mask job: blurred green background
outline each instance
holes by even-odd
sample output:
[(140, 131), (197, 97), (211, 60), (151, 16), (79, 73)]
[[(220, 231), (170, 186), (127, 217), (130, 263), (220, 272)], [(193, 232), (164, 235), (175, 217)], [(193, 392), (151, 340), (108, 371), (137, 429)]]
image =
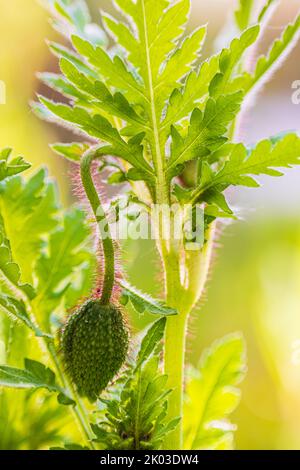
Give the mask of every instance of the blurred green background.
[[(249, 371), (243, 386), (242, 402), (234, 417), (238, 427), (236, 436), (238, 449), (300, 449), (300, 183), (300, 170), (293, 170), (278, 181), (263, 179), (263, 188), (253, 193), (249, 190), (234, 192), (230, 195), (232, 203), (241, 208), (241, 222), (220, 228), (211, 274), (202, 306), (193, 315), (190, 326), (188, 349), (190, 361), (196, 364), (202, 350), (218, 337), (237, 330), (244, 332), (248, 347)], [(48, 51), (45, 38), (55, 38), (45, 12), (37, 0), (0, 0), (0, 79), (5, 82), (7, 90), (7, 104), (0, 106), (0, 147), (12, 146), (36, 166), (47, 165), (51, 175), (57, 178), (65, 204), (72, 204), (69, 178), (69, 168), (49, 150), (48, 143), (68, 137), (56, 127), (39, 121), (30, 110), (29, 102), (41, 88), (35, 75), (37, 71), (56, 71), (57, 64)], [(288, 60), (261, 94), (260, 99), (249, 111), (242, 125), (242, 136), (248, 143), (286, 129), (299, 129), (300, 107), (291, 103), (291, 82), (300, 79), (299, 61), (300, 49), (299, 44)], [(155, 250), (151, 242), (142, 242), (138, 247), (128, 242), (123, 251), (129, 276), (138, 286), (150, 292), (159, 293), (161, 282)], [(224, 27), (228, 14), (232, 13), (235, 2), (230, 0), (212, 0), (205, 2), (193, 0), (193, 21), (194, 25), (208, 22), (210, 31), (205, 53), (213, 51), (216, 34)], [(293, 18), (300, 5), (299, 0), (282, 0), (271, 22), (261, 46), (264, 51), (273, 37), (280, 34), (283, 25)], [(111, 1), (95, 0), (89, 3), (97, 20), (98, 7), (111, 9)], [(149, 318), (132, 316), (133, 331), (146, 324)], [(35, 426), (28, 431), (34, 434), (38, 428), (38, 412)]]

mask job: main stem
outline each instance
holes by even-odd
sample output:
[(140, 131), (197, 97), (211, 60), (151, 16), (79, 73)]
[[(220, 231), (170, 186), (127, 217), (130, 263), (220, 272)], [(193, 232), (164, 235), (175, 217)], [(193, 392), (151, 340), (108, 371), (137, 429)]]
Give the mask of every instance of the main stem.
[(179, 450), (183, 448), (183, 406), (184, 374), (187, 328), (189, 316), (194, 306), (201, 297), (207, 279), (212, 251), (214, 225), (206, 233), (207, 240), (202, 249), (195, 252), (186, 252), (185, 267), (188, 278), (187, 286), (183, 287), (180, 278), (180, 257), (177, 251), (171, 251), (163, 255), (166, 278), (166, 298), (167, 304), (178, 310), (178, 315), (168, 318), (166, 327), (165, 342), (165, 372), (168, 376), (168, 387), (173, 390), (169, 397), (168, 408), (168, 416), (169, 420), (179, 417), (181, 417), (181, 421), (174, 431), (168, 434), (164, 443), (164, 449), (171, 450)]

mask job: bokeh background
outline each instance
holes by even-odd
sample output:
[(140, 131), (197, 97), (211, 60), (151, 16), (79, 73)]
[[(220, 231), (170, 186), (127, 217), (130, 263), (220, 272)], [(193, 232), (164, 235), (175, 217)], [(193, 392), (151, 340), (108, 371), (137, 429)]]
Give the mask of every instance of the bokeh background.
[[(222, 228), (204, 301), (193, 317), (190, 327), (188, 351), (190, 361), (196, 364), (202, 350), (215, 339), (232, 331), (243, 331), (248, 346), (249, 372), (243, 386), (243, 399), (233, 419), (238, 426), (236, 435), (237, 449), (300, 449), (300, 168), (285, 172), (286, 176), (277, 180), (261, 178), (262, 188), (258, 190), (236, 190), (230, 194), (232, 203), (240, 207), (241, 221)], [(68, 205), (73, 202), (68, 179), (69, 168), (47, 148), (49, 143), (68, 137), (56, 127), (39, 121), (30, 110), (29, 102), (42, 87), (36, 77), (36, 71), (56, 71), (56, 60), (49, 54), (45, 38), (55, 39), (56, 35), (50, 27), (46, 13), (37, 0), (0, 0), (0, 79), (7, 84), (7, 104), (0, 106), (0, 147), (12, 146), (34, 164), (34, 168), (42, 164), (48, 166), (50, 174), (57, 179), (64, 203)], [(292, 83), (300, 78), (300, 43), (264, 89), (243, 120), (240, 137), (249, 143), (284, 130), (300, 130), (300, 106), (292, 103)], [(154, 247), (146, 241), (137, 246), (128, 242), (123, 251), (132, 281), (145, 290), (158, 294), (161, 285)], [(225, 27), (236, 2), (232, 0), (193, 0), (192, 25), (208, 23), (209, 33), (204, 55), (214, 51), (217, 36)], [(300, 8), (300, 0), (282, 0), (271, 20), (265, 36), (260, 45), (261, 52), (267, 50), (270, 41), (281, 33), (282, 27), (295, 16)], [(111, 0), (88, 0), (97, 22), (99, 7), (110, 11)], [(132, 315), (133, 328), (137, 329), (150, 321), (146, 314), (142, 319)]]

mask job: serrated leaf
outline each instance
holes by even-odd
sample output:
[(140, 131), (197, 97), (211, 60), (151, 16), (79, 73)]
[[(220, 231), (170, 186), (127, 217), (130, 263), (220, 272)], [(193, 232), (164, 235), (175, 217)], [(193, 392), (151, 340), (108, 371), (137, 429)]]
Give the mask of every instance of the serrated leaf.
[(146, 97), (142, 86), (130, 72), (126, 68), (124, 63), (120, 57), (115, 56), (112, 60), (102, 47), (95, 47), (87, 41), (77, 36), (73, 36), (72, 40), (75, 47), (78, 52), (85, 57), (86, 57), (90, 64), (96, 68), (100, 73), (101, 76), (105, 78), (110, 85), (120, 90), (126, 90), (126, 96), (133, 102), (145, 102)]
[[(233, 39), (228, 49), (223, 49), (219, 57), (219, 66), (220, 72), (216, 74), (209, 87), (210, 95), (216, 97), (222, 94), (229, 93), (231, 92), (230, 85), (230, 81), (232, 78), (233, 74), (241, 60), (245, 52), (257, 39), (260, 31), (260, 25), (254, 25), (243, 32), (240, 38)], [(235, 88), (234, 91), (241, 90), (242, 88)]]
[(226, 140), (225, 134), (229, 124), (235, 117), (239, 110), (242, 97), (242, 93), (237, 93), (232, 95), (220, 96), (216, 101), (210, 97), (203, 114), (197, 107), (193, 112), (191, 118), (187, 136), (183, 139), (180, 135), (173, 127), (172, 135), (173, 141), (171, 157), (168, 166), (168, 170), (180, 164), (192, 159), (204, 157), (208, 155), (222, 145)]
[(56, 230), (50, 235), (47, 252), (41, 253), (36, 263), (35, 272), (37, 283), (36, 287), (37, 295), (33, 302), (33, 306), (37, 316), (45, 322), (47, 322), (50, 316), (61, 303), (62, 299), (69, 295), (69, 291), (73, 292), (72, 297), (75, 296), (74, 300), (87, 294), (84, 284), (84, 278), (86, 274), (86, 269), (93, 267), (93, 257), (90, 251), (89, 243), (90, 239), (90, 231), (85, 222), (85, 217), (83, 212), (76, 208), (65, 213), (61, 224), (58, 225)]
[(272, 7), (274, 7), (278, 2), (278, 0), (267, 0), (264, 6), (262, 7), (258, 16), (258, 21), (261, 22), (263, 21), (266, 15)]
[(142, 342), (137, 358), (137, 367), (139, 367), (142, 363), (146, 361), (156, 348), (158, 344), (162, 339), (164, 334), (166, 322), (166, 318), (161, 318), (152, 325), (151, 325), (146, 334)]
[(199, 188), (194, 191), (193, 200), (198, 200), (201, 196), (205, 201), (205, 195), (207, 191), (214, 189), (218, 191), (222, 191), (231, 185), (239, 185), (257, 188), (258, 184), (251, 175), (258, 175), (262, 174), (272, 176), (280, 176), (283, 174), (274, 168), (288, 168), (292, 165), (296, 165), (300, 164), (300, 139), (297, 135), (290, 134), (276, 141), (268, 140), (263, 140), (252, 150), (248, 152), (246, 148), (241, 144), (234, 146), (230, 156), (221, 169), (216, 173), (203, 163), (201, 177)]
[(68, 144), (60, 143), (52, 144), (51, 147), (53, 151), (60, 155), (73, 162), (79, 163), (82, 156), (90, 147), (90, 144), (80, 143), (75, 142), (77, 143)]
[(53, 371), (41, 363), (30, 359), (25, 359), (24, 363), (25, 369), (20, 369), (4, 365), (0, 366), (0, 386), (25, 389), (32, 389), (45, 388), (51, 392), (60, 390), (55, 383), (55, 375)]
[(251, 16), (253, 5), (253, 0), (239, 0), (238, 4), (239, 4), (238, 8), (235, 13), (235, 16), (236, 22), (240, 30), (242, 31), (248, 27), (251, 21)]
[(244, 340), (240, 334), (234, 334), (226, 337), (216, 342), (203, 354), (199, 365), (197, 369), (191, 369), (186, 386), (186, 398), (184, 412), (184, 419), (185, 449), (204, 449), (208, 450), (232, 448), (233, 434), (234, 428), (228, 420), (228, 416), (234, 411), (240, 401), (240, 390), (236, 387), (244, 377), (246, 365)]
[(69, 39), (72, 34), (76, 33), (96, 44), (105, 44), (107, 40), (105, 33), (97, 24), (91, 23), (91, 17), (85, 0), (78, 0), (74, 1), (64, 0), (43, 0), (47, 7), (48, 6), (54, 17), (53, 24), (54, 28)]
[[(56, 187), (47, 179), (45, 170), (41, 169), (25, 182), (18, 176), (9, 179), (0, 184), (0, 211), (2, 219), (0, 222), (4, 236), (9, 242), (9, 249), (12, 257), (8, 260), (7, 249), (5, 254), (7, 261), (17, 263), (20, 269), (21, 279), (19, 282), (33, 283), (33, 268), (42, 246), (44, 237), (56, 226), (56, 222), (55, 218), (57, 213), (58, 207)], [(16, 268), (11, 267), (15, 270), (14, 278), (17, 278)]]
[(104, 409), (100, 416), (101, 420), (96, 424), (90, 425), (96, 437), (95, 441), (101, 443), (106, 449), (115, 450), (144, 450), (159, 449), (165, 436), (170, 432), (175, 429), (179, 422), (178, 418), (168, 421), (166, 412), (170, 390), (166, 388), (167, 376), (161, 373), (159, 363), (159, 350), (158, 346), (163, 336), (166, 318), (162, 318), (151, 326), (144, 337), (138, 354), (134, 363), (124, 371), (124, 381), (116, 387), (110, 399), (101, 399)]
[(55, 373), (49, 368), (40, 362), (26, 358), (24, 360), (24, 369), (13, 367), (6, 365), (0, 365), (0, 387), (6, 387), (10, 388), (34, 390), (39, 389), (45, 389), (51, 392), (58, 393), (58, 402), (63, 405), (69, 406), (70, 405), (74, 405), (75, 403), (56, 382)]
[(254, 75), (251, 80), (251, 86), (258, 82), (271, 68), (274, 73), (274, 66), (278, 67), (278, 65), (283, 62), (278, 62), (278, 58), (284, 59), (295, 45), (299, 38), (300, 32), (300, 14), (295, 21), (295, 22), (287, 26), (284, 31), (280, 39), (275, 40), (267, 56), (265, 57), (263, 56), (258, 59)]
[(26, 307), (23, 301), (14, 298), (1, 293), (0, 296), (0, 311), (2, 311), (9, 316), (15, 320), (19, 320), (34, 332), (36, 336), (41, 337), (45, 336), (46, 337), (50, 336), (44, 333), (43, 333), (31, 319), (26, 309)]
[(272, 77), (271, 76), (288, 56), (297, 43), (300, 35), (300, 15), (296, 18), (295, 22), (288, 25), (283, 32), (280, 38), (275, 40), (271, 46), (267, 55), (263, 55), (258, 58), (253, 75), (252, 73), (246, 72), (240, 76), (233, 80), (228, 86), (226, 91), (230, 92), (243, 89), (245, 93), (249, 93), (254, 87), (261, 86)]
[(131, 285), (125, 280), (120, 280), (119, 284), (122, 288), (122, 295), (121, 302), (125, 305), (130, 301), (131, 301), (135, 309), (140, 313), (146, 312), (157, 315), (169, 316), (170, 315), (176, 315), (178, 312), (174, 309), (167, 306), (161, 301), (153, 298), (150, 295), (142, 293), (141, 291)]
[(189, 73), (182, 88), (176, 88), (171, 95), (167, 106), (166, 115), (162, 123), (162, 132), (169, 132), (170, 125), (176, 123), (189, 114), (202, 99), (208, 94), (210, 82), (219, 70), (219, 57), (214, 55), (211, 59), (204, 61), (200, 68), (199, 72), (193, 71)]
[(10, 245), (9, 240), (5, 239), (1, 229), (4, 230), (1, 226), (1, 218), (0, 221), (0, 272), (8, 282), (18, 289), (22, 291), (31, 299), (35, 296), (35, 292), (32, 286), (28, 283), (22, 283), (21, 278), (21, 273), (20, 266), (12, 260), (12, 254)]
[(73, 50), (69, 48), (52, 41), (49, 41), (48, 44), (51, 51), (58, 59), (64, 58), (73, 64), (81, 71), (87, 75), (95, 79), (98, 77), (97, 73), (86, 64), (81, 58), (79, 54), (76, 54)]
[(14, 175), (21, 173), (30, 168), (31, 164), (27, 162), (20, 156), (11, 158), (12, 152), (12, 148), (7, 148), (0, 151), (0, 182), (7, 178)]
[[(76, 91), (79, 89), (83, 93), (90, 96), (93, 100), (90, 104), (104, 112), (123, 119), (129, 123), (135, 125), (136, 132), (145, 130), (146, 122), (142, 117), (138, 115), (122, 93), (118, 92), (112, 95), (104, 83), (98, 80), (94, 81), (81, 72), (69, 61), (61, 58), (60, 65), (62, 71), (67, 78), (74, 86)], [(74, 93), (74, 97), (76, 98), (76, 93)]]
[(58, 92), (67, 97), (72, 99), (76, 98), (77, 100), (82, 101), (86, 99), (87, 95), (83, 93), (77, 88), (68, 82), (64, 76), (60, 74), (52, 73), (47, 73), (39, 73), (38, 76), (39, 79), (50, 88)]
[(132, 139), (128, 143), (123, 140), (116, 128), (113, 127), (108, 120), (98, 114), (92, 116), (85, 110), (83, 108), (77, 107), (72, 108), (63, 104), (58, 104), (44, 98), (41, 98), (41, 102), (55, 115), (62, 119), (62, 120), (76, 124), (84, 131), (93, 137), (101, 138), (112, 145), (105, 148), (108, 155), (119, 156), (127, 161), (135, 167), (141, 170), (145, 173), (145, 178), (152, 179), (153, 170), (143, 157), (143, 148), (140, 143), (136, 144)]
[[(168, 60), (158, 80), (158, 89), (160, 93), (163, 93), (163, 97), (169, 94), (181, 82), (179, 82), (190, 70), (193, 63), (199, 58), (201, 49), (206, 35), (206, 26), (197, 29), (189, 36), (182, 43), (173, 53)], [(163, 91), (160, 91), (161, 87)]]

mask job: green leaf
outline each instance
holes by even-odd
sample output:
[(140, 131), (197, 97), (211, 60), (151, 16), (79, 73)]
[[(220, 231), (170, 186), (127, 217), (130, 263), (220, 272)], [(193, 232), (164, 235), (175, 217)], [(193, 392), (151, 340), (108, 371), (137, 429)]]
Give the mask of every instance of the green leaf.
[(79, 163), (82, 156), (90, 147), (90, 144), (80, 143), (65, 144), (61, 143), (57, 143), (51, 145), (52, 150), (58, 154), (73, 162), (78, 163)]
[(0, 387), (4, 387), (20, 389), (28, 389), (32, 390), (39, 389), (45, 389), (51, 392), (58, 393), (58, 403), (68, 406), (76, 403), (67, 395), (63, 389), (56, 384), (55, 373), (43, 364), (37, 361), (26, 358), (24, 361), (24, 369), (17, 368), (6, 365), (0, 365)]
[(219, 70), (219, 56), (214, 56), (210, 59), (203, 62), (198, 73), (195, 70), (189, 73), (186, 79), (183, 87), (175, 89), (171, 95), (167, 106), (166, 115), (162, 123), (162, 132), (169, 132), (171, 124), (175, 124), (183, 118), (187, 116), (208, 93), (210, 82)]
[(206, 34), (206, 26), (197, 29), (189, 36), (185, 38), (182, 44), (177, 47), (166, 63), (162, 72), (158, 80), (158, 89), (162, 89), (162, 99), (171, 93), (176, 86), (180, 85), (180, 81), (191, 69), (192, 64), (199, 58), (202, 47)]
[(300, 14), (296, 19), (294, 23), (288, 25), (283, 32), (280, 38), (275, 40), (271, 46), (267, 55), (263, 55), (259, 57), (253, 74), (246, 72), (234, 79), (232, 83), (229, 84), (227, 91), (234, 91), (243, 89), (245, 93), (249, 93), (254, 88), (262, 85), (269, 80), (272, 75), (288, 56), (298, 41), (300, 33)]
[(119, 284), (122, 288), (122, 294), (121, 301), (124, 306), (130, 301), (135, 309), (140, 313), (144, 313), (145, 311), (152, 314), (159, 315), (167, 316), (172, 315), (176, 315), (178, 312), (174, 309), (167, 306), (161, 301), (153, 298), (150, 295), (142, 293), (141, 291), (131, 285), (125, 280), (120, 280)]
[(242, 97), (242, 93), (238, 93), (231, 95), (221, 96), (216, 100), (210, 98), (207, 103), (204, 113), (196, 108), (193, 112), (191, 118), (187, 136), (183, 139), (174, 127), (172, 130), (172, 135), (173, 141), (171, 157), (168, 166), (169, 171), (174, 167), (189, 160), (204, 157), (217, 149), (227, 140), (224, 135), (230, 122), (234, 119), (240, 108), (240, 104)]
[(93, 137), (96, 137), (102, 139), (111, 144), (111, 146), (105, 147), (107, 155), (119, 156), (127, 161), (136, 168), (145, 172), (145, 178), (152, 180), (153, 171), (149, 164), (143, 159), (143, 148), (139, 141), (131, 140), (128, 143), (123, 140), (116, 128), (113, 127), (108, 120), (98, 114), (92, 116), (85, 110), (83, 108), (77, 107), (72, 108), (63, 104), (58, 104), (41, 97), (41, 101), (52, 113), (65, 121), (78, 125), (84, 131)]
[(2, 227), (0, 222), (0, 272), (7, 282), (22, 291), (31, 299), (35, 296), (35, 292), (33, 288), (30, 284), (26, 283), (22, 283), (21, 278), (21, 273), (19, 265), (12, 260), (12, 254), (10, 245), (7, 239), (5, 239), (3, 234), (1, 231)]
[[(33, 284), (33, 274), (35, 262), (44, 243), (44, 239), (56, 225), (56, 218), (58, 207), (56, 186), (47, 179), (45, 170), (41, 169), (25, 182), (21, 177), (16, 176), (5, 181), (0, 184), (0, 212), (2, 219), (0, 219), (0, 225), (3, 235), (9, 242), (9, 246), (10, 256), (7, 247), (2, 249), (2, 255), (7, 263), (17, 263), (20, 269), (17, 274), (17, 268), (10, 264), (10, 275), (14, 278), (13, 282)], [(17, 277), (21, 275), (21, 282)]]
[[(266, 74), (272, 70), (272, 73), (282, 62), (288, 55), (298, 41), (300, 33), (300, 14), (295, 21), (295, 22), (287, 26), (282, 35), (279, 39), (275, 40), (267, 56), (261, 56), (258, 60), (256, 66), (255, 72), (248, 86), (247, 90), (262, 79)], [(279, 58), (281, 60), (279, 63)]]
[(251, 21), (251, 15), (253, 7), (253, 0), (239, 0), (239, 5), (238, 9), (235, 13), (235, 16), (236, 22), (240, 30), (242, 31), (248, 27)]
[[(230, 81), (245, 52), (251, 45), (255, 43), (260, 31), (260, 25), (255, 25), (244, 31), (240, 37), (233, 39), (228, 49), (223, 49), (219, 58), (219, 64), (220, 72), (216, 74), (216, 75), (210, 84), (209, 90), (211, 96), (215, 97), (225, 93), (229, 93), (232, 91), (230, 87)], [(242, 88), (235, 88), (234, 91), (241, 90)]]
[[(48, 43), (50, 50), (54, 55), (60, 59), (64, 58), (69, 61), (81, 71), (92, 78), (97, 79), (98, 74), (92, 69), (81, 59), (80, 55), (76, 54), (73, 50), (52, 41), (49, 41)], [(43, 78), (44, 74), (41, 74), (42, 79)]]
[(166, 318), (162, 318), (151, 325), (143, 339), (137, 358), (137, 367), (138, 367), (149, 358), (159, 343), (162, 339), (164, 334), (166, 323)]
[(85, 0), (45, 0), (48, 7), (53, 14), (54, 18), (54, 28), (69, 39), (71, 34), (76, 33), (96, 44), (106, 44), (107, 39), (103, 30), (98, 25), (91, 23), (91, 17)]
[(197, 369), (191, 369), (186, 386), (186, 399), (184, 409), (184, 417), (185, 449), (199, 450), (228, 449), (233, 448), (233, 436), (234, 426), (229, 422), (228, 417), (236, 408), (240, 400), (240, 391), (237, 387), (245, 375), (245, 348), (243, 339), (240, 334), (232, 334), (214, 343), (203, 355)]
[[(88, 77), (77, 69), (71, 62), (63, 58), (60, 62), (60, 66), (62, 71), (69, 81), (75, 86), (75, 90), (79, 90), (93, 98), (93, 105), (103, 111), (111, 115), (119, 117), (127, 121), (127, 122), (135, 125), (136, 132), (145, 130), (146, 121), (136, 113), (134, 109), (132, 108), (123, 94), (119, 92), (112, 95), (107, 87), (100, 80), (93, 81)], [(76, 96), (75, 92), (73, 96)]]
[(27, 162), (20, 156), (11, 159), (12, 150), (11, 148), (7, 148), (0, 151), (0, 182), (7, 178), (14, 175), (18, 174), (28, 169), (31, 165)]
[(68, 98), (75, 99), (82, 102), (87, 99), (87, 95), (71, 84), (68, 81), (63, 75), (52, 73), (44, 73), (46, 72), (38, 74), (38, 78), (45, 84), (50, 88), (60, 93)]
[(14, 298), (1, 293), (0, 296), (0, 311), (2, 311), (9, 316), (15, 320), (19, 320), (34, 332), (36, 336), (41, 337), (43, 336), (48, 337), (50, 336), (41, 331), (31, 319), (26, 309), (26, 307), (23, 301)]
[(20, 369), (4, 365), (0, 366), (0, 386), (24, 389), (33, 389), (44, 388), (52, 392), (60, 391), (55, 382), (55, 375), (53, 371), (41, 363), (30, 359), (25, 359), (24, 363), (25, 367), (24, 369)]
[(142, 85), (137, 81), (133, 74), (128, 71), (124, 63), (120, 57), (116, 55), (112, 60), (102, 47), (95, 47), (87, 41), (77, 36), (73, 36), (72, 40), (76, 50), (88, 60), (91, 65), (95, 67), (103, 78), (106, 79), (107, 83), (117, 89), (126, 91), (127, 98), (133, 102), (139, 102), (144, 103), (146, 99)]
[(255, 187), (259, 186), (255, 179), (251, 175), (259, 175), (280, 176), (283, 174), (274, 168), (283, 167), (289, 168), (292, 165), (296, 165), (300, 164), (300, 138), (295, 135), (291, 134), (277, 140), (263, 140), (252, 150), (248, 152), (243, 144), (239, 144), (234, 147), (228, 160), (219, 171), (215, 173), (207, 164), (203, 163), (199, 188), (194, 191), (193, 200), (197, 200), (201, 197), (206, 200), (205, 196), (208, 190), (224, 191), (229, 185), (239, 185), (251, 187)]
[(264, 19), (266, 15), (269, 11), (271, 7), (273, 7), (277, 4), (278, 0), (267, 0), (265, 4), (261, 10), (258, 17), (258, 21), (260, 22)]
[(47, 251), (41, 253), (36, 263), (35, 272), (37, 283), (36, 287), (37, 295), (33, 302), (33, 306), (37, 316), (45, 322), (57, 307), (61, 307), (62, 298), (66, 303), (66, 296), (71, 295), (73, 302), (88, 293), (85, 284), (86, 271), (91, 269), (94, 265), (94, 259), (90, 250), (90, 231), (85, 222), (85, 216), (83, 212), (75, 208), (65, 213), (62, 222), (50, 236)]
[(100, 400), (104, 403), (104, 408), (100, 415), (100, 422), (90, 425), (96, 437), (95, 441), (101, 443), (107, 450), (146, 450), (159, 449), (166, 435), (176, 428), (180, 420), (179, 417), (168, 422), (167, 415), (168, 395), (172, 392), (166, 388), (167, 376), (161, 373), (159, 363), (159, 350), (158, 346), (163, 336), (166, 319), (162, 318), (150, 327), (143, 340), (135, 362), (124, 371), (124, 377), (119, 385), (116, 385), (109, 398)]

